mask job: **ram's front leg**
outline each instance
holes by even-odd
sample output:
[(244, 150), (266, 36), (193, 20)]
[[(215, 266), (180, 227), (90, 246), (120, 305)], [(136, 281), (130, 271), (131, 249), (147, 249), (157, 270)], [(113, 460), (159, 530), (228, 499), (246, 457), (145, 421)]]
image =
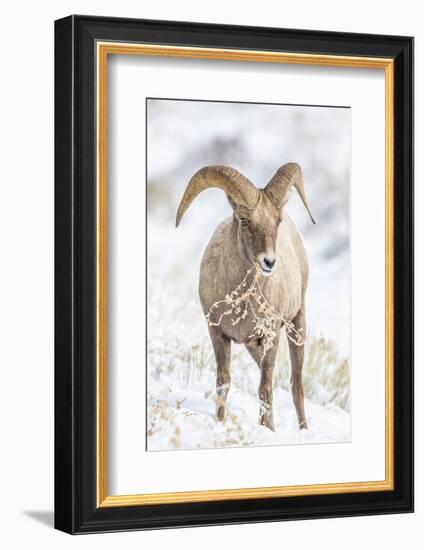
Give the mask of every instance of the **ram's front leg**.
[(260, 382), (258, 394), (260, 403), (259, 420), (259, 424), (265, 426), (271, 430), (275, 431), (272, 406), (273, 398), (273, 373), (279, 342), (279, 337), (275, 337), (272, 348), (267, 351), (265, 355), (263, 345), (260, 341), (254, 341), (246, 345), (246, 348), (257, 364), (260, 370)]
[[(259, 391), (258, 391), (260, 403), (259, 423), (273, 431), (275, 431), (273, 414), (273, 373), (276, 357), (276, 351), (278, 348), (278, 343), (274, 342), (273, 347), (267, 351), (267, 352), (260, 362), (260, 378)], [(262, 345), (259, 350), (262, 354)]]
[(226, 413), (226, 403), (231, 381), (230, 370), (231, 348), (231, 341), (222, 333), (218, 327), (209, 327), (210, 334), (215, 355), (217, 367), (216, 390), (217, 395), (216, 400), (217, 405), (216, 412), (218, 420), (223, 421)]
[[(304, 394), (302, 374), (304, 359), (304, 344), (299, 346), (288, 338), (291, 363), (291, 379), (292, 395), (297, 415), (299, 428), (300, 430), (308, 428), (305, 412), (304, 403)], [(305, 338), (306, 336), (306, 324), (305, 319), (304, 308), (303, 306), (292, 321), (297, 331)]]

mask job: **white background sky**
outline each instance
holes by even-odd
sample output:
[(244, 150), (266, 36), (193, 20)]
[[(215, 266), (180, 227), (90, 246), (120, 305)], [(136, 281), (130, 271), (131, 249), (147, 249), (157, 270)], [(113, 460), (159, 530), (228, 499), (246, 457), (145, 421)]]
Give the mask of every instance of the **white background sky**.
[[(421, 548), (424, 513), (424, 476), (420, 467), (416, 469), (417, 498), (415, 515), (351, 518), (138, 533), (126, 533), (72, 538), (51, 528), (53, 501), (53, 51), (53, 20), (73, 13), (169, 19), (360, 32), (416, 35), (416, 98), (424, 97), (424, 34), (420, 4), (413, 0), (405, 0), (402, 4), (389, 0), (383, 4), (360, 0), (348, 6), (329, 0), (296, 2), (283, 4), (268, 0), (251, 4), (239, 1), (218, 0), (208, 3), (191, 0), (159, 0), (153, 3), (141, 3), (128, 0), (41, 1), (36, 3), (17, 1), (3, 8), (2, 59), (3, 78), (0, 93), (1, 146), (4, 153), (0, 167), (0, 244), (2, 263), (0, 275), (1, 333), (0, 362), (3, 378), (0, 390), (0, 406), (3, 451), (0, 456), (1, 516), (0, 544), (6, 548), (41, 547), (45, 549), (90, 548), (153, 548), (215, 549), (223, 545), (257, 549), (271, 542), (286, 547), (355, 550), (366, 540), (388, 550), (406, 547), (413, 549)], [(424, 363), (422, 331), (424, 321), (423, 292), (419, 284), (416, 290), (417, 366)], [(419, 466), (424, 461), (424, 402), (420, 397), (416, 405), (416, 461)], [(416, 223), (417, 244), (416, 281), (424, 280), (424, 217), (418, 215)], [(417, 101), (416, 151), (424, 149), (424, 110), (422, 101)], [(424, 181), (424, 168), (422, 155), (417, 155), (416, 182)], [(423, 369), (417, 367), (416, 388), (422, 388), (424, 383)], [(417, 184), (416, 205), (424, 204), (423, 188)]]

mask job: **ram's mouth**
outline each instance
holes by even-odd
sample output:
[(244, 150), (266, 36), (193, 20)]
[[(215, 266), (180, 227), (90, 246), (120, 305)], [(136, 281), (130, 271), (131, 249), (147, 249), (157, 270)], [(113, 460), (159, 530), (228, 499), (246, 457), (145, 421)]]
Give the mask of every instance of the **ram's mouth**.
[(261, 265), (260, 266), (261, 271), (264, 276), (270, 276), (273, 272), (274, 271), (273, 268), (269, 268), (265, 266)]

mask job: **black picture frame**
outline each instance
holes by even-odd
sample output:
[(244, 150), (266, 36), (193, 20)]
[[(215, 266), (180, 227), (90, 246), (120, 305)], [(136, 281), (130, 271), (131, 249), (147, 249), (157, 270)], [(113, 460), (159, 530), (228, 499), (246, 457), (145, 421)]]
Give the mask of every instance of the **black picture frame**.
[[(413, 511), (413, 158), (413, 38), (407, 37), (159, 21), (73, 15), (55, 22), (55, 528), (72, 534), (141, 529), (257, 522), (408, 512)], [(138, 506), (97, 507), (96, 490), (96, 162), (95, 44), (98, 40), (194, 46), (326, 54), (338, 56), (383, 57), (394, 59), (394, 90), (394, 300), (395, 324), (394, 349), (394, 490), (356, 493)]]

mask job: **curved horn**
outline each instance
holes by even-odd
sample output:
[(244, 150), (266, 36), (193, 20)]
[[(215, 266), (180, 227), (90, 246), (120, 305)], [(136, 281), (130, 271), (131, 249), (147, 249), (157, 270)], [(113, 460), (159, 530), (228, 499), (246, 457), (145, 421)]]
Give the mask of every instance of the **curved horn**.
[(276, 173), (266, 186), (265, 191), (275, 206), (279, 209), (284, 205), (288, 192), (293, 184), (298, 193), (314, 224), (316, 223), (310, 211), (304, 189), (302, 171), (300, 166), (296, 163), (290, 162), (280, 167)]
[(188, 184), (179, 206), (176, 219), (177, 228), (185, 212), (196, 197), (204, 190), (213, 187), (221, 189), (230, 196), (236, 204), (243, 205), (249, 208), (253, 208), (257, 203), (259, 192), (253, 184), (245, 177), (236, 170), (230, 167), (224, 166), (206, 166), (198, 171), (191, 179)]

